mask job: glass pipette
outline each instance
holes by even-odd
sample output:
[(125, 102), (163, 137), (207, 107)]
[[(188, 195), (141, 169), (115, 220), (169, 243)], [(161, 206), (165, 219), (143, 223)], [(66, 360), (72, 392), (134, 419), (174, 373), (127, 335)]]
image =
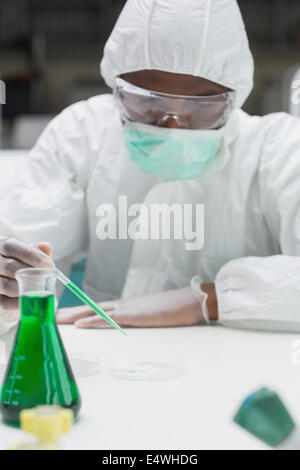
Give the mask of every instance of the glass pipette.
[(58, 269), (56, 269), (57, 278), (72, 292), (83, 302), (90, 307), (93, 311), (99, 315), (107, 322), (112, 326), (117, 329), (123, 334), (127, 336), (124, 330), (97, 304), (88, 296), (77, 286), (66, 276)]

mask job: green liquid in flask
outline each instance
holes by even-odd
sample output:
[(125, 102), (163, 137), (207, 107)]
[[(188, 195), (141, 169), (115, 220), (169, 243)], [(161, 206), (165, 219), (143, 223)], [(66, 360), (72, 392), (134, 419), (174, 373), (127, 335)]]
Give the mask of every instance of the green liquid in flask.
[(53, 404), (72, 409), (76, 417), (81, 404), (80, 397), (60, 335), (55, 323), (55, 296), (48, 292), (28, 292), (20, 298), (21, 319), (5, 375), (1, 391), (0, 408), (4, 421), (11, 423), (18, 423), (20, 410), (34, 407), (38, 405)]

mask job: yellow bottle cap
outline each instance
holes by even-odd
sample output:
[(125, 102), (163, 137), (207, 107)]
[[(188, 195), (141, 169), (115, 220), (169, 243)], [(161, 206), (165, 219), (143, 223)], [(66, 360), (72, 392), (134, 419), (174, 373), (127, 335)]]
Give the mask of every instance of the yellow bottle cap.
[(74, 418), (73, 412), (72, 410), (53, 405), (47, 405), (21, 411), (20, 416), (20, 420), (21, 428), (26, 432), (34, 435), (40, 439), (47, 440), (57, 440), (61, 435), (69, 432), (72, 426)]

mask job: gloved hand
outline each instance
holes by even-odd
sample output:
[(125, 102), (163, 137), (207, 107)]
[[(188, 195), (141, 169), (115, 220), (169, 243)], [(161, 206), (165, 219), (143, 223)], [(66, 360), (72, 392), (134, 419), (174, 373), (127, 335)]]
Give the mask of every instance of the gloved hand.
[[(126, 298), (116, 301), (99, 303), (100, 307), (104, 309), (120, 326), (147, 327), (156, 327), (189, 326), (199, 324), (203, 319), (201, 304), (190, 286), (182, 289), (167, 291), (157, 294), (130, 298)], [(77, 328), (93, 328), (103, 326), (106, 322), (86, 306), (80, 306), (78, 307), (59, 309), (56, 315), (56, 319), (57, 323), (64, 324), (74, 323)]]
[(18, 287), (15, 278), (16, 271), (23, 268), (36, 267), (45, 268), (54, 266), (50, 258), (51, 250), (49, 243), (40, 243), (37, 248), (32, 245), (24, 243), (14, 239), (10, 239), (0, 238), (0, 322), (9, 322), (18, 319), (19, 315), (18, 298)]

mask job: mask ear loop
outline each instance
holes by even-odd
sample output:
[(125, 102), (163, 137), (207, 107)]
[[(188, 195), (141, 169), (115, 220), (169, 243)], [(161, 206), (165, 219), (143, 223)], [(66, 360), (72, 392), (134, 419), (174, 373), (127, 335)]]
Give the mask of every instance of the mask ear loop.
[(209, 315), (207, 307), (207, 303), (208, 295), (201, 289), (202, 279), (198, 276), (194, 276), (191, 280), (191, 286), (193, 293), (200, 303), (202, 310), (203, 318), (206, 324), (210, 323)]

